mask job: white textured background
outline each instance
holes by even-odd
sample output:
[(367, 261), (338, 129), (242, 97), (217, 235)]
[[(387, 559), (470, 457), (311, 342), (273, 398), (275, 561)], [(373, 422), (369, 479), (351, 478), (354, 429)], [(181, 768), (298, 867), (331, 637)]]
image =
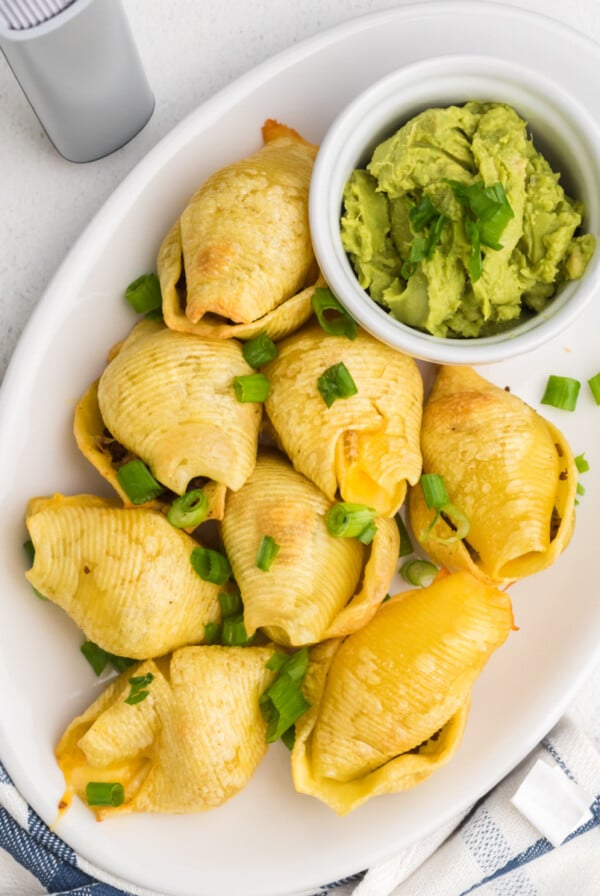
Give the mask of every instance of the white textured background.
[[(144, 130), (120, 151), (93, 163), (77, 165), (65, 161), (53, 149), (0, 54), (0, 374), (1, 380), (20, 334), (57, 266), (92, 216), (128, 172), (183, 117), (219, 89), (267, 58), (307, 37), (356, 16), (402, 5), (384, 0), (299, 0), (295, 3), (266, 0), (123, 0), (156, 101), (155, 112)], [(509, 4), (536, 11), (560, 20), (600, 41), (600, 0), (521, 0)], [(600, 749), (600, 668), (583, 688), (571, 713)], [(597, 579), (592, 561), (589, 574)], [(489, 0), (481, 0), (482, 12)]]

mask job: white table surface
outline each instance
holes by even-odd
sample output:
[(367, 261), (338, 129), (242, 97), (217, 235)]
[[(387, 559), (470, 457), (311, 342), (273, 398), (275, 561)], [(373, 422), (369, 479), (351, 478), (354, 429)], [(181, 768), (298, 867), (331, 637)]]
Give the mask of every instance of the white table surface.
[[(0, 344), (0, 379), (4, 374), (20, 334), (53, 273), (83, 228), (126, 174), (184, 116), (229, 82), (278, 52), (322, 30), (355, 17), (400, 5), (384, 0), (300, 0), (294, 4), (268, 0), (123, 0), (157, 104), (148, 125), (124, 148), (96, 162), (79, 165), (66, 162), (52, 147), (0, 53)], [(555, 17), (600, 41), (600, 2), (593, 0), (519, 0), (510, 4)], [(600, 667), (581, 690), (571, 709), (571, 714), (600, 750)], [(489, 0), (480, 0), (483, 8)]]

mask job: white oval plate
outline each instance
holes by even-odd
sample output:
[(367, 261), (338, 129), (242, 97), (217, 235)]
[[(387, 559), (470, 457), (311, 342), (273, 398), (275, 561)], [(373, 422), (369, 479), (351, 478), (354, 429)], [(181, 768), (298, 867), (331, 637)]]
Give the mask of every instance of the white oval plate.
[[(126, 333), (133, 321), (121, 297), (125, 285), (152, 266), (160, 240), (197, 185), (213, 170), (259, 147), (262, 120), (275, 116), (317, 142), (337, 112), (359, 90), (401, 64), (440, 54), (477, 51), (516, 59), (559, 77), (600, 118), (600, 95), (596, 89), (600, 52), (594, 44), (549, 20), (502, 6), (444, 2), (409, 6), (353, 21), (297, 46), (237, 81), (193, 113), (151, 152), (116, 191), (73, 248), (37, 308), (16, 351), (0, 394), (0, 551), (0, 756), (24, 797), (47, 823), (53, 824), (63, 785), (52, 748), (70, 718), (90, 702), (101, 686), (78, 651), (81, 635), (57, 607), (37, 602), (23, 576), (24, 508), (29, 497), (53, 492), (106, 491), (100, 479), (77, 452), (70, 428), (75, 401), (103, 368), (108, 348)], [(342, 819), (316, 800), (294, 793), (285, 746), (274, 745), (247, 790), (216, 811), (190, 816), (131, 816), (97, 825), (90, 812), (76, 803), (55, 830), (106, 879), (116, 874), (135, 887), (146, 887), (171, 896), (273, 896), (319, 885), (367, 867), (421, 837), (473, 802), (516, 765), (558, 719), (599, 656), (600, 616), (593, 562), (600, 488), (600, 414), (584, 382), (600, 368), (595, 335), (600, 331), (600, 303), (592, 304), (581, 320), (552, 344), (522, 359), (484, 369), (484, 374), (537, 406), (549, 373), (571, 375), (584, 381), (576, 413), (543, 410), (590, 461), (573, 542), (554, 568), (513, 588), (517, 630), (494, 656), (477, 684), (466, 736), (453, 762), (411, 792), (374, 799)]]

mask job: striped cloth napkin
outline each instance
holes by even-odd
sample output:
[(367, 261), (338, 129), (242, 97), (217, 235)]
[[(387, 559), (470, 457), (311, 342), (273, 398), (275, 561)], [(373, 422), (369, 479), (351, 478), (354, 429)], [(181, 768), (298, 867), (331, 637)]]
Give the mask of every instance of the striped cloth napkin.
[[(347, 879), (322, 886), (313, 896), (498, 896), (600, 896), (600, 757), (591, 743), (568, 717), (564, 717), (529, 756), (464, 816), (459, 817), (426, 838), (406, 848), (386, 862)], [(0, 896), (37, 896), (48, 893), (67, 896), (165, 896), (134, 887), (98, 871), (52, 833), (24, 801), (0, 763)], [(294, 881), (289, 881), (289, 893), (294, 893)]]

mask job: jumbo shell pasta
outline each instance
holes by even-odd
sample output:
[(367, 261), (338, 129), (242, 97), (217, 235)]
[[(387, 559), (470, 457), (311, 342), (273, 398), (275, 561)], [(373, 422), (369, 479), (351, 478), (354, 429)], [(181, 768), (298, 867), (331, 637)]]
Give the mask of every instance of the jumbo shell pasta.
[(449, 759), (460, 742), (467, 716), (472, 686), (494, 650), (506, 640), (513, 623), (510, 598), (499, 590), (463, 572), (442, 577), (427, 588), (400, 594), (380, 607), (373, 619), (363, 628), (341, 641), (326, 642), (312, 649), (304, 691), (312, 708), (296, 722), (296, 740), (292, 755), (292, 769), (296, 790), (315, 796), (343, 815), (374, 795), (400, 791), (417, 784)]
[(233, 377), (253, 373), (243, 357), (240, 343), (235, 340), (220, 341), (174, 332), (156, 322), (145, 320), (136, 325), (100, 378), (98, 386), (98, 403), (102, 417), (112, 436), (146, 463), (157, 480), (177, 494), (184, 494), (191, 479), (204, 476), (233, 489), (239, 488), (248, 477), (255, 464), (262, 409), (260, 404), (239, 402), (234, 394)]
[[(331, 501), (339, 491), (343, 501), (367, 504), (383, 516), (392, 516), (403, 503), (408, 483), (416, 483), (421, 471), (421, 456), (419, 444), (423, 388), (419, 370), (413, 359), (388, 347), (360, 329), (354, 341), (341, 336), (325, 336), (317, 324), (311, 324), (279, 343), (279, 356), (262, 370), (270, 380), (271, 389), (265, 408), (281, 445), (297, 470), (317, 485)], [(357, 395), (337, 400), (328, 408), (317, 388), (317, 380), (328, 368), (339, 363), (345, 364), (357, 387)]]
[[(88, 388), (77, 405), (74, 416), (73, 430), (77, 444), (80, 450), (106, 481), (110, 484), (126, 506), (136, 506), (120, 483), (117, 472), (123, 465), (136, 459), (136, 455), (112, 437), (106, 428), (100, 410), (98, 400), (98, 380)], [(206, 480), (200, 484), (208, 502), (208, 507), (205, 519), (222, 519), (224, 510), (227, 487), (222, 483)], [(143, 504), (153, 509), (168, 510), (175, 495), (166, 490), (157, 498)]]
[[(157, 265), (163, 299), (164, 318), (170, 327), (202, 335), (250, 337), (254, 330), (240, 330), (238, 325), (250, 325), (268, 315), (289, 299), (294, 305), (279, 316), (279, 333), (289, 332), (310, 316), (310, 294), (302, 295), (303, 290), (317, 281), (317, 269), (310, 237), (308, 217), (308, 189), (317, 147), (304, 140), (292, 129), (269, 119), (263, 127), (264, 146), (250, 157), (222, 168), (209, 177), (192, 198), (179, 219), (168, 233), (159, 251)], [(228, 332), (229, 323), (235, 328)]]
[(420, 487), (411, 490), (409, 501), (410, 519), (414, 533), (434, 560), (450, 569), (468, 569), (473, 573), (497, 582), (510, 581), (535, 573), (551, 565), (568, 544), (573, 532), (577, 471), (569, 444), (559, 430), (516, 396), (488, 382), (470, 367), (441, 367), (424, 410), (421, 440), (424, 472), (433, 472), (443, 476), (451, 503), (467, 516), (471, 526), (465, 541), (452, 541), (453, 531), (443, 518), (427, 533), (434, 512), (427, 507)]
[(136, 659), (144, 659), (162, 655), (175, 648), (203, 641), (205, 624), (219, 619), (218, 587), (199, 578), (191, 566), (190, 555), (198, 543), (183, 531), (175, 529), (160, 512), (145, 508), (123, 508), (118, 501), (86, 495), (69, 496), (55, 495), (51, 497), (31, 499), (27, 509), (26, 524), (35, 549), (34, 563), (26, 575), (32, 585), (66, 612), (91, 640), (110, 653)]
[[(259, 711), (259, 698), (274, 676), (265, 666), (273, 652), (270, 648), (200, 646), (183, 648), (157, 662), (148, 661), (128, 670), (112, 683), (98, 699), (69, 725), (56, 747), (56, 756), (68, 786), (64, 801), (68, 803), (75, 792), (85, 803), (86, 786), (89, 781), (118, 783), (123, 786), (125, 798), (121, 806), (95, 809), (98, 818), (133, 812), (181, 813), (202, 811), (222, 804), (246, 786), (266, 752), (265, 732), (267, 727)], [(132, 690), (129, 679), (146, 677), (147, 697), (132, 705), (124, 702)]]
[[(315, 485), (295, 471), (287, 459), (273, 452), (265, 452), (259, 455), (255, 469), (246, 483), (236, 494), (230, 494), (221, 528), (223, 539), (244, 604), (244, 623), (249, 636), (262, 627), (275, 642), (289, 646), (301, 646), (355, 630), (368, 621), (386, 595), (397, 565), (399, 538), (397, 526), (393, 520), (377, 518), (377, 532), (370, 546), (366, 547), (355, 538), (338, 538), (329, 534), (324, 517), (332, 504)], [(257, 566), (256, 561), (263, 536), (270, 536), (280, 548), (270, 568), (265, 572)]]

